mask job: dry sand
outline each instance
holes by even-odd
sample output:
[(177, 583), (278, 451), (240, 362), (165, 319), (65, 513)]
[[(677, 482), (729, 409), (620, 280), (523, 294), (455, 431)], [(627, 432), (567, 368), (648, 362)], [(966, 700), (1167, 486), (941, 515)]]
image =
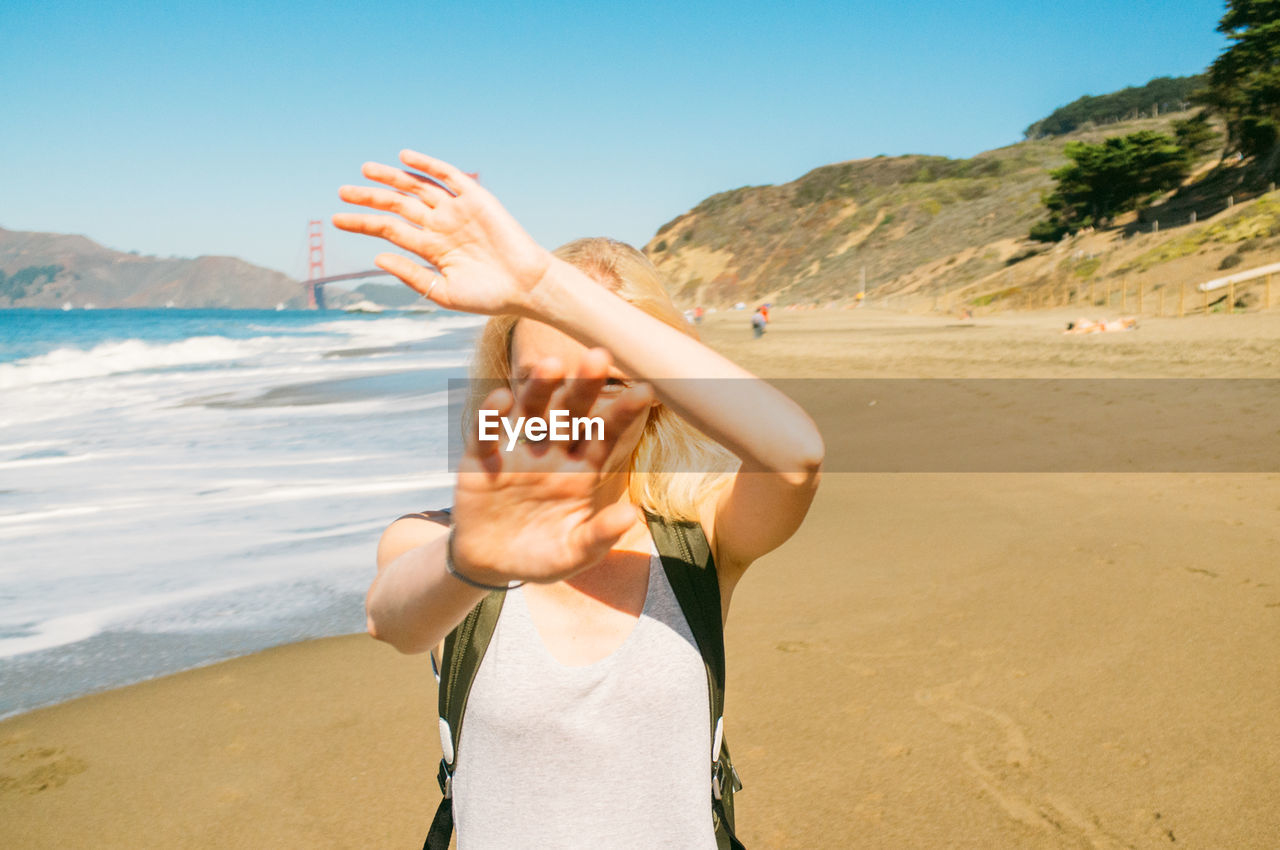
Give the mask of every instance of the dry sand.
[[(746, 787), (739, 798), (739, 831), (749, 848), (1277, 848), (1280, 844), (1280, 482), (1278, 474), (829, 474), (807, 523), (792, 543), (755, 565), (736, 593), (729, 625), (728, 736)], [(437, 801), (434, 689), (427, 664), (359, 635), (293, 645), (32, 712), (0, 723), (0, 847), (419, 847)], [(1062, 337), (1068, 314), (1048, 312), (983, 318), (973, 322), (864, 311), (779, 313), (764, 340), (752, 340), (743, 314), (712, 315), (703, 331), (707, 341), (765, 375), (795, 377), (1280, 377), (1280, 313), (1146, 321), (1138, 332), (1094, 337)]]

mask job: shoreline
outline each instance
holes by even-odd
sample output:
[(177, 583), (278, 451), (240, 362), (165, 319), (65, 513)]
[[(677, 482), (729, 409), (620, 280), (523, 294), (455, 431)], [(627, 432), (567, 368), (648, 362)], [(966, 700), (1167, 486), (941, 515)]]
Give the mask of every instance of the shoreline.
[[(324, 634), (312, 627), (311, 633), (282, 643), (272, 643), (273, 638), (252, 631), (199, 634), (173, 633), (101, 632), (73, 644), (78, 667), (86, 663), (117, 664), (116, 670), (98, 676), (79, 674), (75, 680), (79, 683), (90, 682), (89, 688), (66, 695), (69, 689), (59, 679), (50, 681), (40, 665), (51, 662), (38, 656), (45, 653), (55, 653), (52, 664), (65, 667), (55, 655), (72, 643), (4, 659), (9, 664), (0, 680), (8, 688), (32, 688), (32, 681), (44, 675), (46, 680), (37, 684), (37, 690), (47, 692), (49, 697), (37, 697), (35, 703), (0, 714), (0, 723), (21, 718), (32, 712), (57, 707), (71, 702), (202, 669), (211, 665), (230, 662), (276, 648), (360, 633), (355, 631)], [(193, 663), (154, 672), (146, 672), (156, 658), (199, 658)], [(136, 661), (138, 665), (133, 668), (136, 672), (120, 675), (119, 667)], [(353, 605), (362, 605), (362, 595), (352, 595)]]

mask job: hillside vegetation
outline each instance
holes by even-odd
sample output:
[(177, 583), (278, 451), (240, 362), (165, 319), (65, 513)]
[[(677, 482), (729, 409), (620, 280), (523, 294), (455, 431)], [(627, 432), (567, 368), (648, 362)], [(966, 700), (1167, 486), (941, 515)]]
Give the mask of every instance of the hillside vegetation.
[(1024, 132), (1025, 139), (1033, 139), (1063, 135), (1091, 126), (1100, 126), (1143, 117), (1157, 117), (1161, 114), (1187, 110), (1192, 104), (1192, 95), (1206, 86), (1209, 79), (1205, 74), (1184, 77), (1161, 77), (1153, 79), (1143, 86), (1128, 87), (1119, 91), (1098, 96), (1086, 95), (1056, 110), (1048, 116), (1030, 125)]
[[(1062, 284), (1063, 275), (1079, 277), (1082, 267), (1059, 261), (1078, 241), (1086, 239), (1088, 255), (1141, 245), (1147, 258), (1139, 264), (1144, 275), (1164, 266), (1170, 275), (1205, 276), (1239, 245), (1206, 237), (1189, 266), (1186, 251), (1172, 249), (1162, 254), (1155, 248), (1200, 230), (1186, 225), (1194, 208), (1203, 227), (1214, 213), (1235, 218), (1251, 207), (1229, 165), (1216, 168), (1214, 195), (1185, 198), (1175, 190), (1162, 204), (1144, 211), (1142, 223), (1130, 212), (1110, 234), (1090, 233), (1048, 247), (1026, 239), (1031, 225), (1045, 214), (1041, 196), (1053, 187), (1049, 172), (1066, 162), (1062, 148), (1070, 140), (1097, 141), (1109, 136), (1146, 130), (1171, 133), (1172, 122), (1191, 116), (1185, 112), (1078, 131), (1067, 136), (1026, 141), (964, 159), (923, 156), (878, 157), (822, 166), (784, 185), (745, 187), (714, 195), (663, 226), (645, 247), (682, 304), (713, 306), (768, 300), (784, 304), (848, 303), (862, 289), (864, 277), (869, 297), (907, 296), (933, 305), (956, 306), (970, 300), (990, 304), (990, 292)], [(1268, 237), (1280, 229), (1259, 228), (1248, 250), (1271, 251)], [(1211, 151), (1190, 178), (1197, 181), (1213, 168), (1218, 156)], [(1112, 270), (1111, 258), (1090, 255), (1093, 273), (1104, 274)], [(1233, 209), (1223, 212), (1230, 191), (1241, 193)], [(1162, 214), (1164, 230), (1147, 233)]]

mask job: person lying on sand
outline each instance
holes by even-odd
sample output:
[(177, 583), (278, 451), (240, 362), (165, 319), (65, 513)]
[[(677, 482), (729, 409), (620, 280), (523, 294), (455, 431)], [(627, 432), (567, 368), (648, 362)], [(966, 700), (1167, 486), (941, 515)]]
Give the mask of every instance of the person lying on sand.
[(1101, 320), (1079, 319), (1068, 323), (1067, 328), (1063, 333), (1074, 334), (1080, 334), (1124, 331), (1136, 329), (1138, 320), (1134, 317), (1125, 317), (1107, 321)]
[(732, 836), (731, 786), (719, 767), (722, 727), (709, 725), (715, 690), (671, 587), (651, 529), (677, 525), (708, 555), (719, 640), (735, 586), (753, 562), (788, 539), (804, 520), (817, 486), (825, 449), (810, 417), (785, 395), (703, 345), (670, 300), (652, 263), (633, 247), (608, 239), (582, 239), (550, 252), (538, 245), (484, 187), (450, 163), (406, 150), (400, 167), (369, 163), (362, 174), (387, 188), (343, 186), (342, 200), (390, 214), (335, 214), (337, 228), (388, 240), (439, 271), (397, 253), (380, 254), (375, 262), (441, 307), (492, 316), (478, 340), (472, 374), (501, 385), (471, 398), (469, 423), (479, 410), (535, 417), (555, 409), (603, 419), (603, 439), (568, 442), (523, 441), (507, 451), (479, 439), (473, 424), (458, 470), (452, 511), (399, 518), (386, 529), (378, 546), (378, 572), (366, 598), (369, 633), (405, 653), (431, 652), (434, 663), (443, 663), (447, 637), (459, 644), (458, 624), (488, 598), (505, 600), (472, 686), (457, 752), (442, 729), (441, 785), (447, 792), (427, 846), (445, 847), (455, 822), (461, 848), (645, 846), (695, 848), (742, 847)]

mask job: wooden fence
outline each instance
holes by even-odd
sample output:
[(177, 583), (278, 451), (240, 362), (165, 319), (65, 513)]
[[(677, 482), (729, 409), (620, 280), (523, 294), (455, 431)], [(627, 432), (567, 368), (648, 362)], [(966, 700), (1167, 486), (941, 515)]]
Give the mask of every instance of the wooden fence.
[(1274, 279), (1280, 272), (1280, 263), (1273, 263), (1198, 284), (1131, 281), (1127, 278), (1061, 282), (1030, 290), (1014, 287), (987, 296), (986, 304), (999, 303), (1017, 309), (1039, 309), (1079, 305), (1084, 308), (1114, 310), (1128, 314), (1179, 317), (1192, 313), (1237, 312), (1237, 303), (1248, 291), (1257, 290), (1257, 309), (1269, 311), (1280, 298)]

